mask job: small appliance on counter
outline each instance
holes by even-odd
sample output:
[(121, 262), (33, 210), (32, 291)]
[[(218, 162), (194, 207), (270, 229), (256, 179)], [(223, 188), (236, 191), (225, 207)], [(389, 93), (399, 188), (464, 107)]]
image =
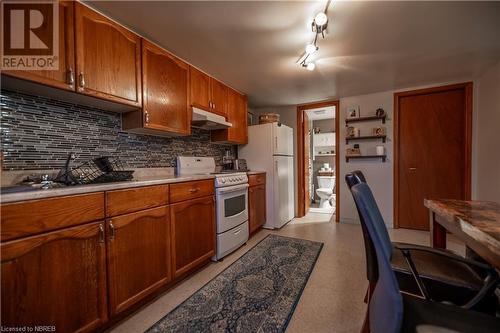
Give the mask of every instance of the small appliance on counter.
[(248, 171), (247, 164), (245, 159), (235, 159), (234, 162), (234, 170), (237, 171), (244, 172)]

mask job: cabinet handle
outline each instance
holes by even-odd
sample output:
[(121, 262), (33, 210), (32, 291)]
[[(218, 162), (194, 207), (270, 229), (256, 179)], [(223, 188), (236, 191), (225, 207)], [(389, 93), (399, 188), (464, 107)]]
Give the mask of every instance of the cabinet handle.
[(104, 243), (105, 241), (105, 233), (104, 226), (105, 225), (101, 224), (99, 226), (99, 243)]
[(190, 191), (188, 192), (193, 193), (197, 192), (201, 189), (199, 188), (192, 188), (188, 190)]
[(145, 113), (145, 123), (148, 124), (149, 122), (149, 114), (147, 110)]
[(82, 88), (86, 87), (85, 86), (85, 80), (83, 72), (80, 72), (79, 75), (79, 86)]
[(213, 108), (215, 109), (216, 108), (216, 104), (214, 102), (213, 104)]
[(68, 70), (68, 83), (70, 87), (73, 87), (75, 83), (75, 77), (74, 72), (71, 66)]
[(116, 234), (116, 230), (111, 220), (109, 221), (110, 235), (109, 240), (112, 241), (115, 239)]
[(214, 105), (212, 101), (209, 102), (209, 107), (211, 108), (215, 107), (212, 105)]

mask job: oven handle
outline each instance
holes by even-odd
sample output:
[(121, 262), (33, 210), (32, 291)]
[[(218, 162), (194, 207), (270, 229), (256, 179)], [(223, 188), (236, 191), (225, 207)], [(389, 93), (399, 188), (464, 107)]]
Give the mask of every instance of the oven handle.
[(236, 185), (223, 188), (219, 188), (215, 191), (217, 191), (217, 194), (222, 194), (229, 193), (246, 189), (249, 187), (249, 184), (243, 184), (239, 185)]

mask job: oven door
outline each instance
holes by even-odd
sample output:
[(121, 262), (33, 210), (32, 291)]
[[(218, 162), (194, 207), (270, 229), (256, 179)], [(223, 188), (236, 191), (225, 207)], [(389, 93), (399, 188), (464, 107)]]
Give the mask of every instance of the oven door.
[(216, 189), (217, 215), (217, 233), (221, 233), (233, 228), (243, 223), (248, 220), (248, 184), (240, 184)]

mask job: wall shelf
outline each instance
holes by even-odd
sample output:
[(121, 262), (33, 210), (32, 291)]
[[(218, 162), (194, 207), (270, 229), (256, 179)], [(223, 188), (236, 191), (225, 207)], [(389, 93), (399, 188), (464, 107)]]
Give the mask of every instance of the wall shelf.
[(387, 157), (387, 155), (354, 155), (350, 156), (346, 155), (346, 163), (348, 163), (350, 159), (366, 159), (381, 158), (382, 162), (385, 162)]
[(345, 140), (347, 145), (349, 142), (350, 141), (366, 140), (375, 139), (382, 139), (382, 143), (385, 143), (386, 141), (387, 136), (385, 135), (371, 135), (373, 136), (368, 136), (350, 137), (346, 137)]
[(369, 116), (365, 117), (353, 118), (345, 119), (346, 128), (347, 127), (349, 123), (360, 122), (372, 121), (377, 120), (381, 120), (382, 124), (385, 124), (386, 119), (386, 115), (382, 115), (384, 116)]
[(327, 154), (316, 154), (315, 157), (328, 156), (334, 156), (337, 154), (333, 154), (329, 153)]

